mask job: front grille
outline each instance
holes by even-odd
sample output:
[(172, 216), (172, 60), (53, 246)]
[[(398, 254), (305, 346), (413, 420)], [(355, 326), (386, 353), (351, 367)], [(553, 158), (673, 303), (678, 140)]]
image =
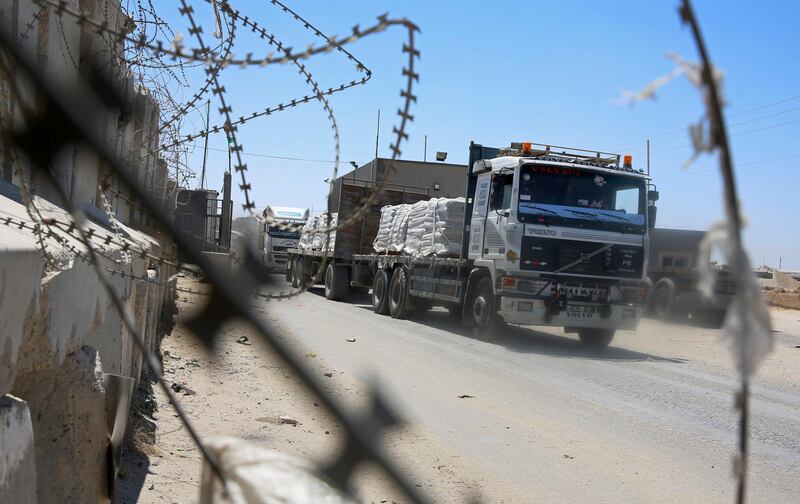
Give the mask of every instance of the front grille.
[(287, 250), (289, 248), (285, 246), (273, 246), (272, 248), (273, 252), (283, 252)]
[(628, 245), (613, 245), (602, 251), (597, 251), (607, 246), (603, 243), (569, 240), (562, 240), (529, 236), (524, 236), (522, 240), (520, 267), (524, 270), (546, 272), (554, 272), (564, 268), (563, 274), (574, 274), (631, 278), (641, 277), (644, 258), (643, 247)]

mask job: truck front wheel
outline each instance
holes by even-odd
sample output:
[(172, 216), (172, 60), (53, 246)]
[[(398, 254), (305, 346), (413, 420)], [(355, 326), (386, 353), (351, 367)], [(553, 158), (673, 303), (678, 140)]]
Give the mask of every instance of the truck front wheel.
[(476, 334), (480, 336), (486, 336), (493, 330), (496, 322), (496, 318), (494, 296), (491, 279), (487, 276), (483, 276), (478, 282), (473, 295), (468, 306), (468, 312), (470, 316), (470, 322)]
[(300, 268), (301, 258), (294, 258), (291, 263), (291, 284), (293, 288), (300, 288)]
[(290, 258), (287, 262), (286, 268), (284, 274), (285, 272), (285, 281), (291, 283), (292, 281), (293, 265), (294, 259)]
[(373, 310), (375, 313), (385, 315), (389, 313), (388, 294), (391, 276), (389, 274), (386, 270), (378, 270), (375, 275), (372, 290), (372, 298)]
[(389, 312), (392, 318), (401, 319), (406, 318), (410, 312), (410, 304), (408, 298), (408, 273), (404, 268), (400, 267), (394, 271), (391, 280), (389, 284), (388, 295)]
[(585, 328), (580, 328), (578, 331), (579, 338), (582, 344), (593, 349), (602, 349), (608, 346), (611, 342), (615, 334), (615, 329)]

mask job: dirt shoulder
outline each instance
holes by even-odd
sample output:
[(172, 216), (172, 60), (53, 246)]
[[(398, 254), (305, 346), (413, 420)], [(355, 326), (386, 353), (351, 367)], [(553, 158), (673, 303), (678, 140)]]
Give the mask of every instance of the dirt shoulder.
[[(206, 352), (180, 322), (205, 302), (205, 296), (180, 292), (178, 322), (170, 335), (164, 338), (162, 348), (165, 375), (177, 391), (182, 404), (202, 436), (233, 436), (248, 440), (259, 446), (318, 461), (328, 460), (338, 450), (342, 435), (340, 427), (257, 337), (249, 326), (238, 322), (223, 328), (216, 355)], [(138, 436), (139, 453), (130, 450), (126, 453), (123, 468), (125, 476), (118, 502), (169, 503), (197, 502), (202, 458), (159, 387), (153, 387), (156, 410), (151, 417), (155, 431), (154, 437), (148, 433)], [(480, 495), (480, 489), (498, 488), (503, 484), (476, 469), (474, 464), (443, 446), (420, 428), (408, 425), (394, 430), (386, 436), (386, 448), (403, 467), (410, 481), (425, 490), (438, 502), (461, 502)], [(363, 408), (368, 389), (366, 384), (327, 365), (324, 358), (310, 349), (304, 353), (307, 364), (327, 382), (328, 391), (352, 408)], [(358, 476), (358, 497), (365, 502), (401, 502), (398, 492), (390, 487), (379, 472), (366, 467)], [(280, 304), (261, 302), (258, 309), (284, 338), (292, 338), (292, 329), (277, 326), (268, 309), (281, 309)], [(187, 278), (181, 278), (178, 286), (201, 290), (206, 286)]]

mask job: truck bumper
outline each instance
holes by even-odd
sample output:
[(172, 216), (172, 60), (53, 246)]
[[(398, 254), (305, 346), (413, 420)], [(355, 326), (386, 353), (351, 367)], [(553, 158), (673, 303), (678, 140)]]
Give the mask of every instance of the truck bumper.
[(270, 270), (276, 272), (284, 272), (287, 267), (287, 253), (268, 253), (265, 262), (265, 266)]
[(506, 322), (513, 324), (579, 328), (583, 327), (630, 330), (636, 329), (643, 310), (641, 306), (617, 304), (611, 305), (602, 305), (589, 303), (569, 302), (564, 309), (556, 311), (549, 309), (545, 300), (525, 298), (501, 297), (500, 314)]

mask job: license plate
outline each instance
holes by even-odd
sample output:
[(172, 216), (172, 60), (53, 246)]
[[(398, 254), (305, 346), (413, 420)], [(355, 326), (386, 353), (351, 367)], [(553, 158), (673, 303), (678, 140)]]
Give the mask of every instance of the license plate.
[(591, 319), (597, 312), (597, 307), (592, 305), (568, 305), (566, 312), (567, 317), (572, 318)]

